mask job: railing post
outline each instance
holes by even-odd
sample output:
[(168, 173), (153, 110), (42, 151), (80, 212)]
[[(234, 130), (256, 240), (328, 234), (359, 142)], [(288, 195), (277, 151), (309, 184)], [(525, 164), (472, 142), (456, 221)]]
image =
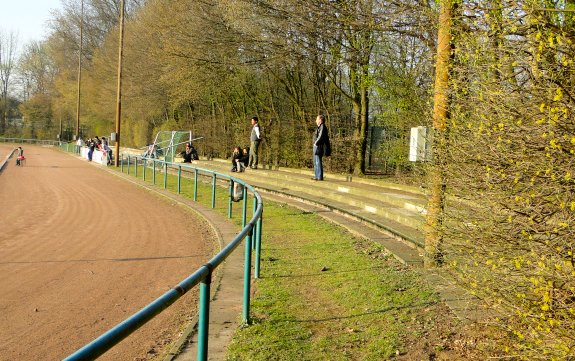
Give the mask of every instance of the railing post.
[[(257, 208), (257, 198), (254, 193), (253, 198), (252, 218), (254, 216), (255, 216)], [(252, 250), (255, 250), (256, 246), (255, 241), (256, 243), (256, 239), (255, 235), (257, 234), (257, 222), (254, 226), (254, 233), (253, 231), (254, 236), (252, 238)]]
[(145, 182), (146, 178), (147, 164), (147, 160), (145, 157), (143, 160), (143, 179)]
[(263, 213), (263, 203), (262, 205), (262, 211), (258, 220), (257, 221), (257, 230), (255, 238), (256, 250), (255, 258), (254, 263), (255, 263), (254, 270), (254, 278), (259, 278), (260, 273), (260, 269), (261, 247), (261, 239), (262, 227), (263, 221), (262, 223)]
[(249, 316), (250, 308), (251, 270), (251, 240), (253, 232), (253, 226), (245, 240), (245, 250), (244, 279), (243, 298), (243, 302), (242, 323), (246, 325), (250, 324), (250, 320)]
[(216, 173), (213, 173), (212, 188), (211, 206), (212, 209), (215, 208), (215, 202), (216, 190), (216, 186), (217, 178)]
[[(136, 155), (135, 159), (135, 163), (134, 161), (135, 167), (135, 176), (137, 179), (138, 175), (138, 158)], [(144, 159), (143, 164), (145, 161)]]
[(124, 156), (123, 153), (120, 159), (120, 165), (121, 171), (123, 174), (124, 169), (124, 165), (123, 158), (124, 160)]
[(177, 191), (179, 195), (181, 192), (181, 165), (178, 165), (177, 182)]
[(162, 188), (167, 189), (167, 162), (164, 162), (164, 187)]
[(193, 197), (194, 201), (197, 201), (197, 197), (198, 183), (198, 169), (196, 168), (193, 170), (195, 171), (194, 176), (194, 193)]
[(228, 211), (228, 218), (232, 219), (232, 213), (233, 197), (233, 193), (234, 181), (230, 178), (229, 188)]
[(152, 177), (153, 181), (153, 184), (156, 185), (156, 161), (157, 160), (153, 159), (153, 165), (152, 169), (153, 173)]
[(246, 187), (243, 187), (243, 200), (242, 219), (242, 227), (243, 229), (246, 225), (247, 213), (247, 191)]
[(202, 361), (207, 361), (208, 357), (208, 346), (209, 324), (210, 298), (211, 270), (210, 272), (200, 284), (199, 316), (198, 323), (198, 349), (197, 360)]

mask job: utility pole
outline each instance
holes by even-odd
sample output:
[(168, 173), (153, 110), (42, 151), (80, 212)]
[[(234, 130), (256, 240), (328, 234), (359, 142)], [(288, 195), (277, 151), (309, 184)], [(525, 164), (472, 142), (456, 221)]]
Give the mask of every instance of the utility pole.
[(121, 0), (120, 19), (119, 43), (118, 64), (117, 87), (117, 97), (115, 131), (116, 135), (116, 139), (114, 161), (116, 168), (120, 165), (119, 157), (120, 147), (120, 138), (121, 100), (121, 94), (122, 72), (123, 45), (124, 25), (124, 19), (125, 5), (124, 0)]
[(80, 31), (79, 53), (78, 58), (78, 73), (77, 96), (77, 110), (76, 123), (76, 127), (75, 140), (79, 139), (80, 125), (80, 111), (81, 89), (81, 74), (82, 60), (83, 38), (83, 21), (84, 5), (84, 1), (82, 0), (81, 3)]

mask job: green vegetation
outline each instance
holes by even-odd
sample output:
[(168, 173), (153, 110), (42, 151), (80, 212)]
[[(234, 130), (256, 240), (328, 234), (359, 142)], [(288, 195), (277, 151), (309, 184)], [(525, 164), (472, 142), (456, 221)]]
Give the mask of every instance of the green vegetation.
[[(514, 339), (500, 346), (507, 356), (522, 359), (573, 359), (575, 355), (575, 75), (575, 6), (573, 1), (526, 0), (521, 2), (484, 0), (423, 2), (260, 0), (173, 0), (168, 8), (162, 0), (129, 3), (126, 31), (122, 142), (126, 145), (144, 145), (157, 130), (190, 129), (204, 139), (197, 146), (204, 155), (226, 157), (233, 145), (245, 144), (249, 134), (248, 117), (259, 115), (263, 127), (262, 164), (309, 168), (313, 117), (319, 110), (327, 115), (334, 148), (328, 171), (363, 174), (372, 160), (388, 172), (424, 172), (431, 176), (420, 184), (430, 191), (426, 245), (431, 265), (451, 269), (460, 282), (472, 288), (502, 316), (495, 323)], [(44, 43), (26, 49), (19, 64), (28, 95), (19, 108), (6, 78), (2, 79), (0, 134), (44, 136), (57, 134), (56, 125), (61, 119), (65, 129), (72, 126), (76, 111), (79, 8), (80, 1), (69, 1), (53, 22), (54, 31)], [(106, 6), (107, 0), (87, 0), (82, 107), (82, 123), (89, 135), (109, 133), (113, 129), (117, 52), (117, 7)], [(409, 127), (434, 124), (433, 159), (424, 169), (406, 161)], [(5, 74), (10, 58), (4, 55), (0, 73)], [(10, 39), (0, 36), (4, 49), (10, 49)], [(436, 120), (430, 121), (432, 94)], [(441, 66), (433, 67), (434, 53)]]
[[(466, 347), (466, 339), (477, 336), (462, 334), (464, 330), (431, 287), (424, 281), (420, 270), (411, 269), (401, 264), (373, 241), (355, 238), (342, 228), (324, 220), (318, 215), (271, 202), (265, 202), (262, 248), (261, 278), (254, 282), (254, 292), (251, 305), (251, 324), (237, 330), (228, 353), (228, 360), (324, 360), (328, 357), (333, 360), (429, 359), (443, 355), (445, 359), (483, 359), (484, 355), (477, 345)], [(211, 206), (211, 178), (201, 177), (198, 186), (198, 203)], [(227, 215), (228, 197), (227, 188), (216, 187), (216, 210)], [(194, 190), (194, 179), (184, 178), (181, 185), (182, 195), (192, 199)], [(167, 174), (167, 190), (177, 192), (177, 179), (175, 175)], [(234, 203), (234, 222), (241, 224), (241, 203)], [(157, 167), (156, 186), (163, 187), (163, 175)], [(145, 179), (151, 183), (154, 178), (149, 168)], [(143, 167), (139, 167), (138, 173), (141, 180)], [(249, 202), (248, 213), (253, 211)]]
[[(574, 38), (575, 22), (572, 2), (563, 4), (530, 0), (520, 5), (497, 7), (491, 2), (478, 2), (484, 10), (456, 27), (453, 35), (454, 56), (451, 81), (452, 87), (448, 136), (444, 147), (436, 153), (442, 161), (437, 164), (448, 180), (444, 185), (446, 193), (465, 202), (448, 201), (443, 210), (443, 223), (437, 229), (443, 240), (442, 248), (446, 262), (457, 276), (481, 297), (498, 309), (500, 327), (513, 336), (513, 342), (502, 346), (519, 359), (570, 360), (575, 357), (575, 194), (575, 116)], [(473, 31), (474, 27), (492, 29), (483, 36)]]
[(255, 283), (256, 290), (252, 305), (253, 325), (238, 330), (229, 351), (229, 360), (326, 360), (379, 360), (410, 353), (409, 341), (428, 333), (438, 320), (439, 301), (436, 294), (422, 281), (418, 272), (404, 267), (373, 242), (356, 239), (339, 227), (325, 221), (317, 215), (266, 202), (262, 258), (262, 278)]

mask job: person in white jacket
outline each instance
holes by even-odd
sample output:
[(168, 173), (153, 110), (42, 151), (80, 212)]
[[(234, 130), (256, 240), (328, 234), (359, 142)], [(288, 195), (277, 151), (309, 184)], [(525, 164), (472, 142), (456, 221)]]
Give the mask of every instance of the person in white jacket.
[(260, 130), (258, 117), (255, 116), (251, 118), (252, 129), (250, 137), (250, 151), (249, 155), (248, 166), (253, 169), (257, 169), (258, 165), (258, 150), (261, 139), (261, 135)]

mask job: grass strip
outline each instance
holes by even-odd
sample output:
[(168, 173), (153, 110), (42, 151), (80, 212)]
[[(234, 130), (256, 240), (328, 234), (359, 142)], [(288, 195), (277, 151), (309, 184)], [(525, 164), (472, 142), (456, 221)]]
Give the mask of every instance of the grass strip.
[[(229, 349), (228, 360), (378, 360), (407, 356), (410, 352), (409, 345), (415, 340), (425, 336), (435, 325), (436, 313), (445, 311), (435, 292), (424, 283), (419, 273), (402, 265), (376, 243), (355, 238), (341, 228), (326, 221), (317, 215), (272, 203), (266, 201), (262, 256), (262, 278), (257, 281), (255, 295), (252, 299), (253, 324), (237, 331)], [(428, 345), (429, 352), (437, 345)]]
[[(432, 288), (425, 282), (420, 270), (412, 269), (401, 264), (374, 241), (356, 238), (342, 228), (326, 221), (316, 214), (295, 209), (282, 204), (266, 201), (263, 226), (261, 277), (255, 282), (251, 305), (251, 325), (237, 329), (228, 351), (227, 360), (430, 360), (485, 360), (485, 353), (476, 342), (485, 337), (484, 331), (461, 326)], [(198, 183), (198, 202), (206, 206), (211, 204), (211, 188), (208, 177), (202, 177)], [(226, 188), (217, 187), (215, 211), (227, 215), (229, 194)], [(193, 198), (194, 182), (187, 176), (181, 182), (181, 196)], [(167, 174), (167, 190), (177, 193), (177, 179), (173, 174)], [(234, 204), (234, 222), (241, 225), (241, 202)], [(163, 176), (156, 179), (156, 186), (163, 186)], [(253, 211), (251, 200), (248, 204), (248, 219)], [(146, 177), (151, 184), (152, 177)]]

